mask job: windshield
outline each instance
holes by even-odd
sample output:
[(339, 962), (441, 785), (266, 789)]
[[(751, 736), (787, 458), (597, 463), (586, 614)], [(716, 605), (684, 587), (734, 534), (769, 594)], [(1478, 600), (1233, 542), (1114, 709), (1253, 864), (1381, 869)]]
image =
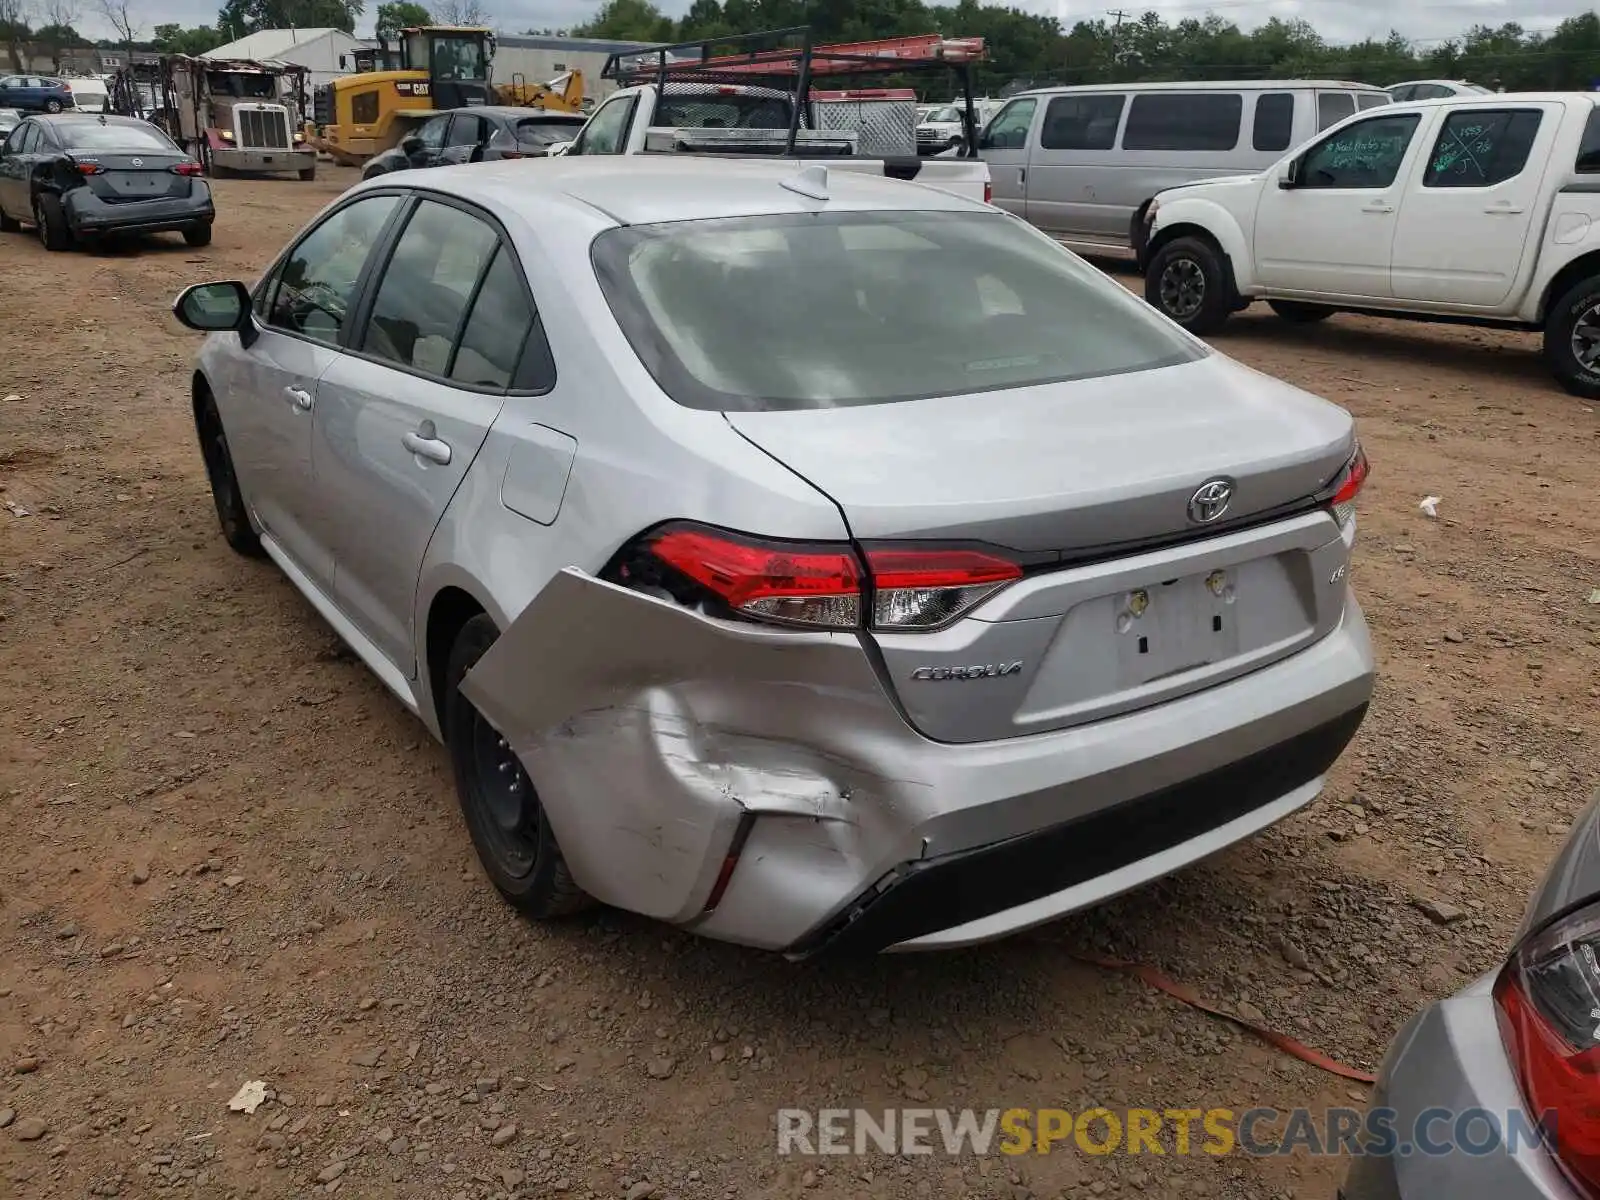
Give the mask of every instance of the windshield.
[(516, 131), (517, 140), (524, 143), (546, 146), (562, 141), (572, 141), (583, 125), (583, 121), (553, 123), (548, 121), (532, 120), (523, 120), (518, 123)]
[(896, 211), (732, 218), (611, 229), (595, 239), (593, 259), (601, 287), (626, 336), (664, 391), (687, 407), (726, 411), (769, 411), (851, 406), (996, 390), (1149, 369), (1191, 360), (1206, 353), (1121, 287), (1025, 224), (1001, 213)]
[(430, 72), (433, 77), (442, 79), (481, 80), (487, 78), (482, 42), (478, 37), (440, 37), (433, 41), (431, 51)]
[(143, 151), (157, 151), (165, 153), (179, 153), (178, 147), (155, 127), (146, 125), (101, 124), (91, 121), (56, 122), (57, 135), (68, 150), (83, 150), (136, 153)]
[(658, 99), (653, 125), (680, 128), (709, 128), (788, 129), (791, 109), (789, 101), (782, 98), (753, 95), (664, 95)]
[(274, 76), (255, 72), (207, 72), (207, 82), (212, 95), (265, 99), (273, 99), (276, 94), (276, 80)]
[(961, 109), (953, 105), (936, 108), (925, 119), (925, 123), (959, 123), (963, 121), (964, 117)]

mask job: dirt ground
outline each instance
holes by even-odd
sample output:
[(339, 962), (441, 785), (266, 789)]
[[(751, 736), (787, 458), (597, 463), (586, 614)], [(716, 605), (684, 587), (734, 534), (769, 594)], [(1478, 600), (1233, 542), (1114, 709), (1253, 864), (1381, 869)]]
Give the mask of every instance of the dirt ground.
[[(1231, 1026), (1073, 956), (1101, 952), (1151, 964), (1216, 1001), (1370, 1070), (1406, 1014), (1496, 963), (1538, 872), (1597, 783), (1600, 716), (1599, 416), (1549, 382), (1531, 336), (1347, 318), (1299, 329), (1252, 309), (1216, 341), (1229, 355), (1345, 404), (1358, 415), (1374, 472), (1364, 496), (1354, 578), (1378, 642), (1382, 676), (1370, 718), (1318, 803), (1280, 827), (1175, 878), (1031, 935), (964, 953), (799, 966), (610, 912), (538, 929), (514, 916), (478, 871), (441, 752), (270, 565), (230, 554), (217, 533), (186, 400), (197, 339), (169, 317), (170, 298), (189, 281), (254, 274), (313, 211), (354, 179), (328, 169), (316, 183), (223, 181), (215, 244), (198, 252), (169, 237), (96, 253), (47, 254), (31, 238), (0, 237), (0, 979), (0, 1150), (0, 1196), (303, 1195), (319, 1189), (372, 1197), (863, 1196), (1331, 1198), (1340, 1161), (1234, 1155), (779, 1158), (773, 1116), (780, 1107), (1191, 1107), (1359, 1103), (1366, 1089), (1294, 1060)], [(251, 1117), (226, 1102), (248, 1080), (265, 1080), (272, 1097)], [(1424, 899), (1461, 910), (1445, 924), (1417, 908)]]

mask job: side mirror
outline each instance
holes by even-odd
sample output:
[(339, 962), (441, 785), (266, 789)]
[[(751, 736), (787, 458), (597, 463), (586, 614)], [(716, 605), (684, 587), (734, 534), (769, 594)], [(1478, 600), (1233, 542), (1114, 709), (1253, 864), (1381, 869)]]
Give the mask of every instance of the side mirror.
[(421, 152), (424, 147), (422, 140), (414, 133), (403, 138), (400, 143), (400, 149), (409, 156), (413, 156)]
[(570, 141), (551, 143), (547, 151), (547, 156), (558, 156), (566, 154), (573, 143)]
[(254, 340), (255, 329), (251, 314), (251, 298), (246, 285), (238, 281), (222, 281), (192, 285), (179, 294), (172, 306), (173, 315), (186, 327), (205, 332), (238, 332), (246, 344)]
[(1277, 182), (1279, 188), (1283, 190), (1290, 190), (1298, 186), (1301, 160), (1297, 157), (1290, 161), (1280, 173)]

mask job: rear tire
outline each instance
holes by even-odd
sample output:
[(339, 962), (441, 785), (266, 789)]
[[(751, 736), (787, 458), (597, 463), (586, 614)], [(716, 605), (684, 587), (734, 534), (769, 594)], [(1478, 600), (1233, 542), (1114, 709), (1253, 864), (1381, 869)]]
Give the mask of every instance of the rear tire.
[(46, 192), (37, 194), (34, 201), (34, 213), (40, 240), (47, 251), (57, 252), (71, 250), (73, 243), (73, 235), (67, 224), (59, 196)]
[(189, 227), (183, 231), (184, 240), (190, 247), (201, 247), (208, 246), (212, 240), (213, 226), (209, 223)]
[(490, 616), (479, 613), (464, 624), (451, 647), (446, 676), (444, 733), (454, 768), (458, 797), (467, 827), (486, 873), (505, 899), (529, 917), (542, 920), (579, 911), (592, 903), (571, 877), (555, 837), (524, 768), (505, 740), (459, 690), (463, 678), (495, 642), (499, 634)]
[(44, 110), (53, 115), (62, 112), (63, 106), (59, 100), (53, 99), (48, 99), (44, 105)]
[(1284, 300), (1269, 300), (1268, 305), (1277, 316), (1292, 323), (1301, 324), (1309, 324), (1319, 322), (1333, 315), (1334, 309), (1322, 305)]
[(314, 181), (316, 173), (316, 169), (314, 165), (312, 167), (301, 169), (298, 173), (299, 180), (307, 182)]
[(196, 417), (197, 434), (222, 533), (229, 547), (239, 554), (248, 557), (261, 557), (264, 552), (258, 536), (250, 524), (247, 506), (239, 486), (221, 421), (212, 398), (208, 394), (200, 402)]
[(1148, 303), (1193, 334), (1204, 336), (1221, 328), (1234, 308), (1234, 293), (1221, 252), (1212, 243), (1196, 237), (1180, 237), (1162, 246), (1153, 256), (1146, 274), (1145, 297)]
[(1556, 380), (1569, 393), (1590, 400), (1600, 399), (1600, 276), (1593, 276), (1579, 281), (1553, 302), (1546, 315), (1543, 348), (1544, 357)]
[(5, 214), (3, 210), (0, 210), (0, 232), (9, 233), (16, 233), (22, 231), (22, 222)]

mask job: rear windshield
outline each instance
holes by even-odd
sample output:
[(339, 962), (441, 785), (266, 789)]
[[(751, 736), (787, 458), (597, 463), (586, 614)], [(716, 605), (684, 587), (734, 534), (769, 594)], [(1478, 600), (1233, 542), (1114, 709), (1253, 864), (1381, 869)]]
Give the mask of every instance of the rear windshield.
[(789, 129), (791, 106), (787, 99), (756, 95), (697, 94), (663, 95), (657, 102), (653, 124), (662, 127), (697, 128)]
[(560, 141), (569, 141), (575, 138), (578, 130), (582, 128), (584, 122), (562, 123), (525, 119), (519, 122), (516, 128), (516, 136), (519, 141), (536, 145), (550, 145)]
[(143, 151), (177, 152), (177, 146), (157, 129), (147, 125), (100, 124), (92, 121), (58, 122), (56, 128), (57, 135), (67, 149), (107, 151), (126, 151), (132, 153)]
[(1122, 288), (1020, 221), (1002, 213), (894, 212), (752, 217), (623, 227), (605, 232), (593, 244), (593, 259), (601, 287), (626, 336), (662, 389), (683, 406), (722, 411), (775, 411), (862, 405), (988, 391), (1152, 369), (1200, 358), (1206, 352)]

